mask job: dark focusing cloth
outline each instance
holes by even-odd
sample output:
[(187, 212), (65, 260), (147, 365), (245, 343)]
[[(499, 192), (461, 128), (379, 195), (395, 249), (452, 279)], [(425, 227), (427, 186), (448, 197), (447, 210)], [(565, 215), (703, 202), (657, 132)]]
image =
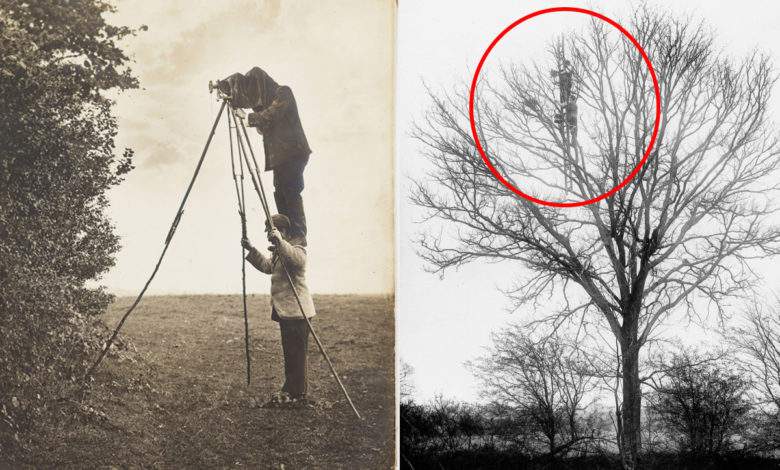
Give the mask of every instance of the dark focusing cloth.
[(249, 115), (248, 120), (249, 125), (256, 128), (262, 133), (265, 153), (265, 170), (269, 171), (288, 162), (307, 158), (312, 153), (301, 124), (298, 108), (292, 90), (287, 86), (280, 86), (264, 71), (258, 67), (254, 67), (245, 74), (236, 73), (225, 79), (230, 84), (231, 104), (238, 108), (251, 108), (254, 112)]

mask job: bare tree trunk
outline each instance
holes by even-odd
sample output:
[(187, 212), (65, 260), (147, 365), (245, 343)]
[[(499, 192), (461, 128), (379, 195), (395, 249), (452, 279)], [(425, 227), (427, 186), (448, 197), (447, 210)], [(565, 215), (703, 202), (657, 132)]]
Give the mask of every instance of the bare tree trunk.
[(556, 448), (555, 432), (551, 434), (548, 434), (548, 439), (549, 449), (548, 454), (551, 458), (554, 455)]
[(639, 352), (637, 318), (638, 320), (638, 312), (631, 311), (624, 317), (623, 334), (621, 341), (622, 370), (623, 374), (622, 381), (622, 436), (621, 455), (623, 466), (626, 470), (635, 470), (638, 466), (638, 460), (641, 447), (641, 403), (642, 399), (639, 375)]

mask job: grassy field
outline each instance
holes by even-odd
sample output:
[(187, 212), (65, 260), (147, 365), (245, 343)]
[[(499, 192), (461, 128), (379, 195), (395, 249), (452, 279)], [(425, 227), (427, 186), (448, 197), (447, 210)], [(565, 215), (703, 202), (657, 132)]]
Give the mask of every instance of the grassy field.
[[(106, 358), (85, 401), (89, 414), (64, 417), (39, 446), (42, 450), (32, 465), (64, 467), (175, 467), (328, 468), (391, 468), (394, 454), (393, 309), (391, 297), (345, 296), (315, 296), (318, 313), (314, 325), (364, 420), (356, 420), (314, 343), (310, 341), (310, 395), (319, 402), (315, 409), (268, 409), (257, 406), (281, 386), (283, 375), (281, 348), (277, 323), (271, 321), (268, 296), (251, 296), (249, 300), (253, 366), (251, 386), (246, 387), (241, 296), (167, 296), (144, 299), (125, 325), (122, 336), (131, 343), (129, 351)], [(112, 328), (132, 299), (122, 298), (116, 301), (104, 319)]]

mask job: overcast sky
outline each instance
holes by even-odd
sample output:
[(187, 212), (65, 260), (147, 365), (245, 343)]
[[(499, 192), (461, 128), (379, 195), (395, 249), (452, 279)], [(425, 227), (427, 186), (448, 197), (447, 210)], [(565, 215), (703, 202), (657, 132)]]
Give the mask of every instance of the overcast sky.
[[(266, 0), (196, 1), (120, 0), (113, 23), (131, 26), (147, 25), (149, 30), (125, 41), (142, 88), (121, 95), (118, 100), (119, 147), (132, 147), (136, 153), (136, 168), (111, 195), (111, 216), (121, 236), (123, 248), (112, 271), (103, 279), (109, 289), (120, 294), (134, 294), (140, 289), (155, 263), (168, 229), (202, 149), (219, 105), (207, 89), (207, 82), (260, 65), (280, 84), (289, 85), (295, 94), (306, 134), (313, 151), (306, 173), (306, 189), (303, 193), (309, 228), (309, 286), (316, 293), (390, 293), (393, 289), (393, 6), (388, 0), (343, 0), (324, 2)], [(215, 137), (164, 264), (151, 287), (150, 293), (240, 293), (240, 225), (229, 165), (227, 131), (223, 121)], [(259, 203), (248, 182), (247, 199), (250, 203), (250, 236), (257, 246), (265, 246)], [(268, 292), (268, 278), (259, 274), (249, 276), (250, 291)], [(271, 173), (263, 173), (266, 186), (271, 187)], [(258, 150), (261, 140), (257, 136), (252, 143)]]
[[(398, 14), (397, 138), (398, 158), (398, 227), (397, 342), (399, 355), (415, 368), (414, 381), (418, 399), (426, 401), (438, 393), (463, 400), (476, 400), (478, 396), (475, 380), (463, 366), (464, 362), (477, 356), (488, 343), (490, 332), (500, 328), (508, 322), (520, 320), (523, 313), (509, 314), (506, 310), (509, 304), (497, 288), (508, 287), (522, 270), (520, 265), (476, 263), (446, 274), (443, 278), (427, 273), (411, 242), (426, 225), (414, 222), (420, 220), (420, 212), (408, 203), (409, 178), (424, 173), (427, 166), (419, 151), (421, 146), (408, 137), (413, 120), (419, 119), (427, 104), (424, 82), (434, 89), (452, 89), (456, 86), (467, 86), (481, 55), (492, 39), (513, 21), (537, 9), (555, 6), (578, 6), (593, 9), (619, 21), (631, 6), (624, 1), (565, 1), (535, 2), (495, 1), (487, 3), (436, 0), (423, 2), (401, 1)], [(758, 47), (780, 61), (780, 10), (758, 1), (740, 2), (736, 9), (733, 2), (696, 0), (685, 2), (685, 10), (678, 6), (683, 2), (656, 2), (649, 5), (669, 5), (681, 15), (690, 14), (706, 19), (717, 34), (719, 43), (727, 54), (739, 57)], [(500, 43), (503, 52), (496, 49), (495, 59), (538, 59), (540, 47), (557, 34), (582, 25), (584, 20), (573, 14), (535, 18), (528, 28), (517, 28)], [(776, 285), (780, 275), (776, 260), (754, 264), (770, 285)], [(674, 325), (666, 330), (669, 336), (691, 331), (689, 325)], [(776, 97), (773, 103), (774, 117), (780, 112)], [(700, 330), (696, 335), (704, 341), (709, 333)]]

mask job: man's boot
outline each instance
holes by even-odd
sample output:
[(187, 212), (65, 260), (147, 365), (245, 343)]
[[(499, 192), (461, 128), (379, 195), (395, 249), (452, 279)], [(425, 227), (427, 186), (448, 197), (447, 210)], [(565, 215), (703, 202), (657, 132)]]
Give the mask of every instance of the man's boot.
[(299, 192), (298, 194), (289, 195), (285, 198), (286, 200), (288, 213), (286, 214), (290, 220), (292, 231), (292, 236), (296, 238), (298, 243), (303, 246), (307, 245), (306, 237), (307, 233), (306, 221), (302, 198)]
[(287, 206), (287, 202), (284, 197), (284, 195), (280, 190), (275, 190), (273, 194), (277, 210), (277, 213), (285, 215), (290, 217), (288, 213)]

